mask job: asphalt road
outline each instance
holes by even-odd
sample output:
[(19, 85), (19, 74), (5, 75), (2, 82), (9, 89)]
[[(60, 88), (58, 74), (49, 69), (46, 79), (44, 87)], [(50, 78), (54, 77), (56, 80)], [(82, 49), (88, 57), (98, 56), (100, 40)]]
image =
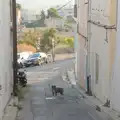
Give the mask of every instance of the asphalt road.
[[(84, 99), (80, 93), (74, 88), (71, 88), (71, 87), (67, 82), (63, 81), (61, 75), (68, 69), (70, 69), (74, 67), (74, 59), (68, 59), (70, 60), (58, 61), (56, 63), (52, 63), (47, 65), (35, 67), (31, 67), (26, 69), (27, 71), (28, 83), (30, 86), (29, 92), (26, 94), (25, 99), (23, 102), (23, 105), (24, 107), (20, 114), (20, 120), (111, 120), (109, 117), (109, 116), (102, 112), (97, 112), (94, 107), (89, 106), (91, 105), (86, 104)], [(59, 96), (53, 98), (51, 90), (51, 85), (54, 85), (64, 88), (64, 96), (57, 95)]]

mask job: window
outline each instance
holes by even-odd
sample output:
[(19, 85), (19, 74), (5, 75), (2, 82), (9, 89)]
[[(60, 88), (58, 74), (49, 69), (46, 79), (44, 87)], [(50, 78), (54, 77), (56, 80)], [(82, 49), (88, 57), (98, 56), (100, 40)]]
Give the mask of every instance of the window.
[(35, 58), (40, 57), (40, 54), (38, 53), (36, 53), (28, 57), (31, 58)]

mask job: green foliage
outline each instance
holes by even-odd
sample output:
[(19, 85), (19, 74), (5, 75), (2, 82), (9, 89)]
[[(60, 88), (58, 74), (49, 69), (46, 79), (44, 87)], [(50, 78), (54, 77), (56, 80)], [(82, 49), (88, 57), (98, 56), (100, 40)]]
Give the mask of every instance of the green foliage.
[(64, 28), (72, 29), (72, 23), (70, 21), (66, 20), (64, 26), (66, 27)]
[(16, 8), (21, 9), (21, 4), (17, 3), (16, 4)]
[(40, 44), (41, 42), (41, 50), (45, 52), (47, 52), (52, 49), (52, 39), (56, 40), (55, 41), (54, 44), (58, 44), (59, 42), (59, 37), (56, 37), (56, 30), (52, 28), (50, 29), (45, 30), (42, 38)]
[(66, 23), (64, 24), (65, 28), (70, 29), (72, 29), (72, 25), (68, 23)]
[(28, 28), (32, 28), (41, 27), (45, 27), (45, 25), (44, 21), (40, 19), (41, 20), (37, 20), (31, 23), (27, 23), (24, 25)]
[(71, 16), (67, 16), (67, 21), (66, 19), (67, 23), (71, 24), (76, 22), (75, 21), (73, 17)]
[(23, 39), (19, 41), (18, 40), (18, 44), (23, 44), (24, 43), (28, 45), (30, 45), (36, 48), (36, 44), (38, 40), (38, 38), (40, 34), (40, 33), (41, 32), (37, 31), (34, 30), (33, 32), (31, 31), (24, 33)]
[(61, 18), (58, 13), (56, 9), (55, 8), (52, 8), (48, 9), (47, 13), (48, 11), (48, 19), (49, 17), (56, 18)]
[(43, 11), (42, 9), (41, 13), (40, 17), (41, 15), (41, 20), (43, 20), (44, 21), (46, 17), (45, 14), (44, 9)]
[(76, 23), (75, 22), (75, 21), (72, 16), (67, 16), (67, 18), (64, 25), (66, 27), (64, 28), (71, 29), (72, 29), (72, 24)]
[(68, 45), (73, 48), (74, 46), (74, 38), (70, 37), (72, 38), (65, 38), (64, 40), (64, 44)]

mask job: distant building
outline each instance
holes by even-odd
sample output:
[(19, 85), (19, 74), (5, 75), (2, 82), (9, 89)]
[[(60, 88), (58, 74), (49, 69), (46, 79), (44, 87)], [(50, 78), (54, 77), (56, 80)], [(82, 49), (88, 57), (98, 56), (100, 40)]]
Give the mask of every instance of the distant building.
[(65, 8), (64, 10), (64, 14), (65, 18), (67, 16), (74, 16), (74, 8), (72, 7), (70, 8)]
[(64, 20), (59, 18), (49, 18), (45, 20), (45, 23), (48, 28), (61, 28), (61, 30), (64, 26)]
[(38, 16), (38, 13), (37, 15), (36, 11), (26, 9), (22, 9), (21, 11), (22, 17), (22, 22), (25, 23), (30, 23), (36, 20), (37, 20)]
[(57, 6), (52, 7), (56, 9), (57, 9), (58, 13), (59, 16), (63, 18), (62, 19), (58, 18), (50, 18), (45, 20), (45, 23), (47, 27), (52, 28), (59, 28), (64, 29), (65, 22), (71, 15), (71, 19), (74, 15), (74, 8), (72, 6), (68, 7), (63, 7), (62, 9), (60, 5)]
[(74, 16), (74, 7), (73, 6), (63, 7), (62, 9), (60, 5), (54, 7), (58, 10), (59, 17), (60, 16), (64, 18), (66, 18), (68, 16)]

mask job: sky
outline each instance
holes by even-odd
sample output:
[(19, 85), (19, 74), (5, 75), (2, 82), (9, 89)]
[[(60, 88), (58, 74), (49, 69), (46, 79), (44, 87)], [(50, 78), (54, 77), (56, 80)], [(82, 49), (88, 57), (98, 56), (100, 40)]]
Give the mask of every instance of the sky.
[[(63, 5), (70, 1), (71, 0), (17, 0), (17, 4), (18, 3), (22, 4), (22, 7), (25, 8), (34, 10), (47, 9), (50, 7), (58, 5)], [(75, 0), (73, 0), (72, 4), (74, 1)]]

